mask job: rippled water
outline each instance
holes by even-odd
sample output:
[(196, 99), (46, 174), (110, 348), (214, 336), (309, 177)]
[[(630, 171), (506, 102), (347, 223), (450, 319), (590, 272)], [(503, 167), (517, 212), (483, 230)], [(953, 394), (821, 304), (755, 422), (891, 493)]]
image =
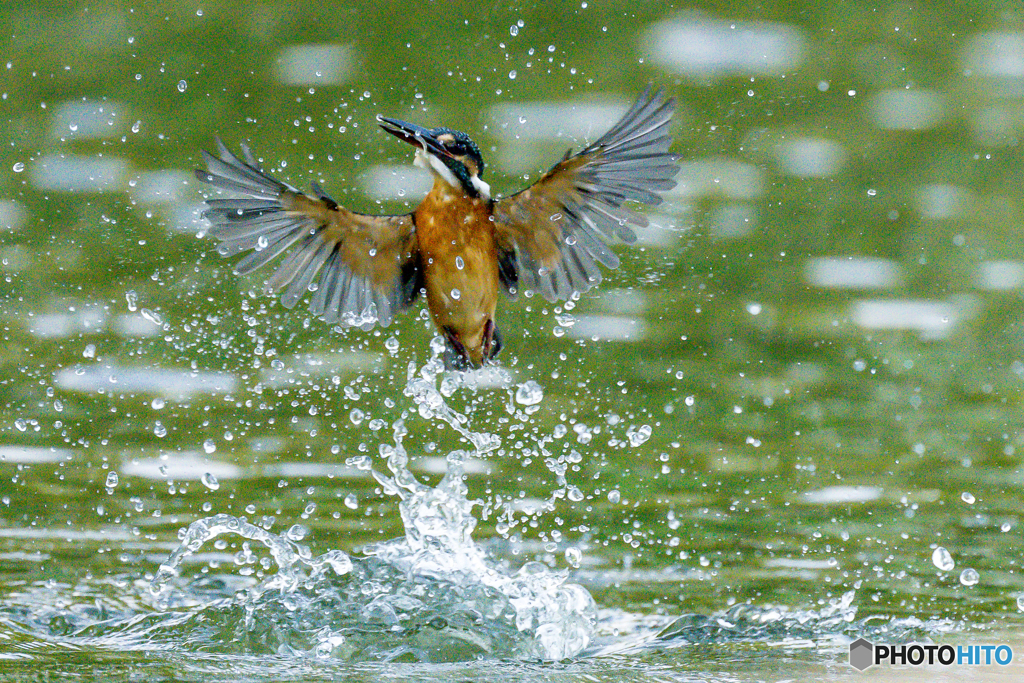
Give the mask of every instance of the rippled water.
[[(304, 9), (272, 2), (253, 12), (224, 5), (0, 9), (11, 34), (0, 93), (6, 136), (0, 235), (0, 679), (705, 681), (846, 679), (851, 640), (1007, 643), (1024, 656), (1021, 556), (1024, 348), (1021, 130), (1024, 34), (1015, 16), (998, 3), (858, 6), (807, 2), (788, 6), (561, 3), (541, 6), (412, 6), (401, 12), (368, 3)], [(189, 175), (214, 137), (250, 144), (274, 173), (303, 188), (314, 179), (354, 211), (408, 212), (425, 188), (405, 149), (376, 130), (377, 113), (468, 131), (481, 145), (494, 192), (507, 195), (607, 127), (647, 82), (665, 86), (680, 100), (673, 149), (683, 155), (679, 183), (598, 290), (557, 307), (529, 298), (499, 304), (506, 345), (500, 369), (464, 378), (436, 374), (436, 342), (422, 311), (374, 333), (329, 327), (262, 295), (260, 277), (238, 278), (201, 235), (201, 194)], [(1018, 663), (1006, 669), (871, 669), (883, 681), (1019, 678)]]

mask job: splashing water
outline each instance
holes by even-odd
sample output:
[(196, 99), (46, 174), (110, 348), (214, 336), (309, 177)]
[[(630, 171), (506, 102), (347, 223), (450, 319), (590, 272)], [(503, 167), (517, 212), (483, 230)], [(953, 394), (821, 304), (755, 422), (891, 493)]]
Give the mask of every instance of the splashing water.
[[(622, 655), (644, 656), (690, 644), (769, 643), (800, 648), (809, 643), (839, 652), (858, 635), (899, 641), (955, 631), (960, 625), (948, 620), (857, 618), (853, 590), (814, 610), (740, 604), (713, 615), (684, 614), (671, 621), (643, 617), (632, 626), (614, 610), (605, 610), (599, 622), (595, 602), (583, 587), (566, 582), (566, 574), (532, 561), (514, 572), (490, 560), (471, 538), (476, 522), (464, 482), (465, 460), (500, 448), (498, 436), (471, 431), (469, 419), (445, 402), (461, 387), (503, 385), (509, 392), (509, 410), (531, 411), (543, 400), (543, 388), (528, 381), (513, 389), (506, 374), (445, 375), (436, 357), (421, 369), (410, 364), (404, 393), (414, 404), (402, 417), (445, 421), (470, 445), (471, 451), (454, 450), (446, 458), (446, 476), (433, 488), (413, 476), (403, 442), (407, 434), (403, 420), (394, 423), (394, 442), (378, 447), (389, 473), (371, 472), (385, 494), (398, 497), (405, 536), (369, 546), (359, 558), (334, 549), (315, 557), (303, 543), (306, 531), (298, 525), (279, 533), (224, 513), (195, 521), (179, 534), (180, 543), (150, 581), (128, 576), (88, 579), (76, 584), (38, 583), (0, 603), (0, 622), (39, 647), (141, 651), (166, 658), (177, 668), (265, 667), (349, 666), (354, 662), (451, 662), (473, 660), (560, 660), (581, 655), (612, 661)], [(214, 573), (215, 564), (205, 565), (196, 577), (185, 577), (184, 568), (210, 559), (200, 554), (209, 544), (222, 551), (227, 535), (238, 537), (235, 565), (260, 565), (260, 580), (250, 571)], [(559, 485), (549, 504), (561, 494), (578, 501), (564, 477), (564, 463), (538, 445)], [(579, 550), (574, 548), (572, 565), (580, 565)]]
[[(598, 613), (593, 599), (583, 587), (566, 582), (566, 573), (552, 571), (539, 562), (530, 562), (511, 575), (489, 560), (470, 537), (476, 524), (464, 480), (465, 451), (448, 454), (446, 474), (436, 488), (420, 483), (408, 468), (409, 457), (404, 448), (405, 425), (399, 420), (394, 428), (395, 444), (379, 446), (391, 476), (372, 472), (386, 494), (398, 496), (406, 536), (367, 547), (364, 557), (353, 558), (337, 549), (315, 558), (299, 542), (304, 534), (296, 527), (279, 535), (224, 513), (193, 522), (181, 536), (181, 544), (160, 568), (151, 585), (154, 605), (162, 610), (185, 609), (204, 625), (193, 643), (198, 646), (214, 632), (222, 643), (238, 643), (243, 651), (355, 661), (457, 661), (481, 657), (559, 660), (578, 655), (590, 642)], [(178, 577), (185, 560), (222, 534), (234, 534), (267, 547), (277, 571), (269, 579), (196, 611)], [(437, 384), (440, 366), (432, 361), (419, 372), (410, 364), (405, 394), (412, 398), (421, 417), (444, 419), (472, 445), (477, 456), (500, 446), (497, 436), (469, 431), (467, 417), (451, 409), (444, 400), (458, 385), (450, 375)], [(252, 553), (247, 543), (242, 552)]]

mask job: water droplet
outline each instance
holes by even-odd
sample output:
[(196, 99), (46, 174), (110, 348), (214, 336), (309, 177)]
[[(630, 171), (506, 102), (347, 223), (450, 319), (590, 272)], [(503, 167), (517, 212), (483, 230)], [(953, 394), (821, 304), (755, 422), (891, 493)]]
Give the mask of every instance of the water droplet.
[(16, 428), (20, 431), (25, 432), (28, 426), (27, 421), (23, 418), (17, 418), (14, 423)]
[(87, 344), (82, 354), (84, 358), (94, 358), (96, 353), (96, 346), (93, 344)]
[(141, 129), (141, 121), (136, 121), (131, 127), (131, 132), (134, 133), (139, 133)]
[(461, 297), (461, 293), (459, 289), (455, 288), (453, 288), (450, 293), (451, 298), (454, 300), (459, 300)]
[(153, 432), (158, 438), (162, 438), (167, 435), (167, 430), (165, 426), (163, 426), (161, 422), (157, 421), (154, 426)]
[(567, 563), (573, 568), (579, 568), (582, 560), (582, 553), (577, 547), (571, 547), (566, 549), (564, 553)]
[(358, 499), (355, 493), (350, 493), (345, 497), (344, 501), (344, 505), (348, 508), (354, 510), (358, 508)]
[(960, 583), (965, 586), (972, 586), (977, 584), (980, 579), (980, 575), (975, 569), (967, 568), (962, 571), (959, 578)]
[(105, 487), (111, 489), (116, 487), (119, 482), (119, 478), (117, 473), (113, 471), (108, 472), (105, 482)]
[(129, 290), (125, 293), (125, 297), (130, 311), (137, 311), (137, 293), (133, 290)]
[(867, 192), (868, 196), (869, 196), (873, 197), (877, 195), (877, 190), (873, 189), (868, 189)]
[(652, 434), (652, 430), (651, 426), (646, 424), (634, 429), (627, 430), (627, 437), (632, 447), (640, 446), (648, 440)]
[(355, 407), (350, 413), (350, 420), (352, 424), (357, 426), (361, 424), (365, 418), (365, 413), (361, 410)]
[(78, 128), (79, 127), (77, 123), (71, 123), (73, 124), (69, 124), (69, 130), (72, 132), (77, 132)]
[(12, 169), (15, 173), (19, 173), (24, 171), (25, 167), (24, 163), (20, 162), (16, 162), (12, 167)]
[(755, 316), (760, 314), (762, 311), (762, 305), (758, 303), (751, 303), (747, 305), (747, 310), (750, 314)]
[(177, 90), (183, 94), (186, 90), (188, 85), (186, 80), (182, 79), (177, 84)]
[(151, 407), (156, 410), (161, 409), (165, 407), (165, 400), (161, 398), (154, 398), (151, 402)]
[(456, 256), (455, 262), (457, 270), (463, 270), (465, 266), (465, 262), (461, 256)]
[(976, 499), (974, 495), (969, 492), (962, 492), (961, 496), (961, 500), (965, 503), (970, 505), (975, 503)]
[(939, 546), (933, 551), (932, 558), (933, 564), (939, 569), (943, 571), (950, 571), (955, 567), (955, 563), (951, 555), (948, 550), (941, 546)]
[(618, 489), (614, 489), (608, 492), (607, 497), (608, 501), (613, 504), (618, 504), (621, 500), (621, 495)]
[(514, 80), (517, 76), (517, 74), (516, 70), (511, 70), (509, 73), (509, 78)]
[(519, 385), (516, 392), (515, 397), (516, 402), (522, 405), (537, 405), (543, 398), (543, 389), (536, 381), (530, 380)]
[(150, 309), (146, 308), (142, 308), (141, 313), (142, 317), (151, 322), (157, 325), (162, 325), (163, 322), (161, 316)]
[(583, 492), (579, 488), (575, 486), (569, 486), (567, 492), (567, 498), (571, 501), (576, 502), (580, 502), (584, 500), (585, 496)]
[(217, 491), (220, 487), (219, 481), (217, 479), (212, 473), (207, 472), (202, 475), (201, 479), (201, 483), (207, 488), (212, 491)]
[(216, 444), (213, 439), (206, 439), (203, 444), (204, 451), (208, 454), (213, 454), (217, 449)]
[(385, 347), (389, 353), (393, 355), (393, 354), (397, 353), (400, 347), (400, 342), (393, 336), (388, 338), (385, 342)]
[(53, 404), (55, 411), (60, 412), (62, 412), (64, 408), (62, 401), (58, 399), (56, 399)]
[(1024, 595), (1021, 595), (1017, 597), (1016, 602), (1019, 611), (1024, 611)]

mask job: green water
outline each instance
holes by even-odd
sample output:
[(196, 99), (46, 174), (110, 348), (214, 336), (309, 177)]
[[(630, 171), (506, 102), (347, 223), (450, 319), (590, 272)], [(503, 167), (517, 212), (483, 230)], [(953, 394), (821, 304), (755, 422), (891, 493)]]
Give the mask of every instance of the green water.
[[(922, 622), (910, 638), (1021, 643), (1021, 555), (1024, 230), (1020, 137), (1024, 128), (1024, 18), (1015, 4), (705, 3), (672, 9), (667, 3), (337, 4), (330, 9), (263, 3), (171, 3), (148, 7), (7, 3), (0, 11), (8, 35), (0, 61), (0, 120), (4, 125), (0, 208), (0, 679), (318, 679), (483, 680), (729, 680), (846, 677), (846, 641), (790, 624), (768, 633), (629, 650), (681, 615), (716, 616), (740, 604), (817, 612), (852, 592), (857, 623)], [(450, 400), (477, 431), (497, 434), (503, 446), (470, 471), (469, 494), (484, 501), (475, 537), (513, 567), (531, 558), (569, 571), (598, 601), (600, 653), (559, 664), (489, 662), (383, 669), (238, 657), (212, 640), (202, 656), (91, 643), (78, 627), (136, 607), (132, 583), (153, 573), (189, 522), (217, 512), (249, 517), (280, 531), (301, 523), (315, 552), (359, 547), (402, 534), (397, 505), (366, 472), (345, 462), (391, 442), (391, 425), (412, 403), (403, 393), (408, 365), (427, 361), (432, 333), (420, 309), (383, 331), (335, 330), (262, 294), (260, 277), (237, 278), (200, 233), (201, 190), (188, 174), (218, 134), (232, 147), (246, 141), (275, 174), (301, 187), (316, 179), (341, 203), (365, 213), (410, 211), (419, 197), (409, 149), (376, 128), (376, 113), (468, 131), (480, 144), (495, 194), (515, 192), (573, 147), (595, 138), (648, 82), (665, 87), (680, 100), (674, 130), (684, 169), (637, 247), (618, 249), (624, 264), (569, 308), (527, 298), (499, 304), (512, 389), (459, 390)], [(451, 428), (410, 416), (412, 470), (436, 483), (448, 451), (464, 446)], [(231, 544), (194, 564), (195, 573), (260, 575), (260, 564), (235, 566)], [(531, 381), (544, 388), (539, 404), (515, 402), (515, 385)], [(46, 628), (26, 628), (25, 610), (49, 615)], [(411, 176), (403, 195), (392, 187), (397, 170)], [(939, 546), (949, 552), (953, 567), (932, 560)], [(583, 500), (556, 483), (560, 469)]]

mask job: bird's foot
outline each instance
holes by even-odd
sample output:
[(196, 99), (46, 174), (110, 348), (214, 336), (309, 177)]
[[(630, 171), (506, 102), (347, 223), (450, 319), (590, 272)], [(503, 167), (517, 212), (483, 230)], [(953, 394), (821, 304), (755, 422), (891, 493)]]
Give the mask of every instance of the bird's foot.
[(456, 332), (450, 328), (446, 327), (443, 331), (445, 343), (445, 350), (443, 358), (446, 370), (451, 371), (455, 370), (464, 371), (472, 368), (472, 362), (467, 350)]
[(503, 347), (503, 339), (500, 330), (492, 320), (488, 320), (485, 325), (483, 337), (483, 358), (489, 360), (494, 358), (499, 354)]

